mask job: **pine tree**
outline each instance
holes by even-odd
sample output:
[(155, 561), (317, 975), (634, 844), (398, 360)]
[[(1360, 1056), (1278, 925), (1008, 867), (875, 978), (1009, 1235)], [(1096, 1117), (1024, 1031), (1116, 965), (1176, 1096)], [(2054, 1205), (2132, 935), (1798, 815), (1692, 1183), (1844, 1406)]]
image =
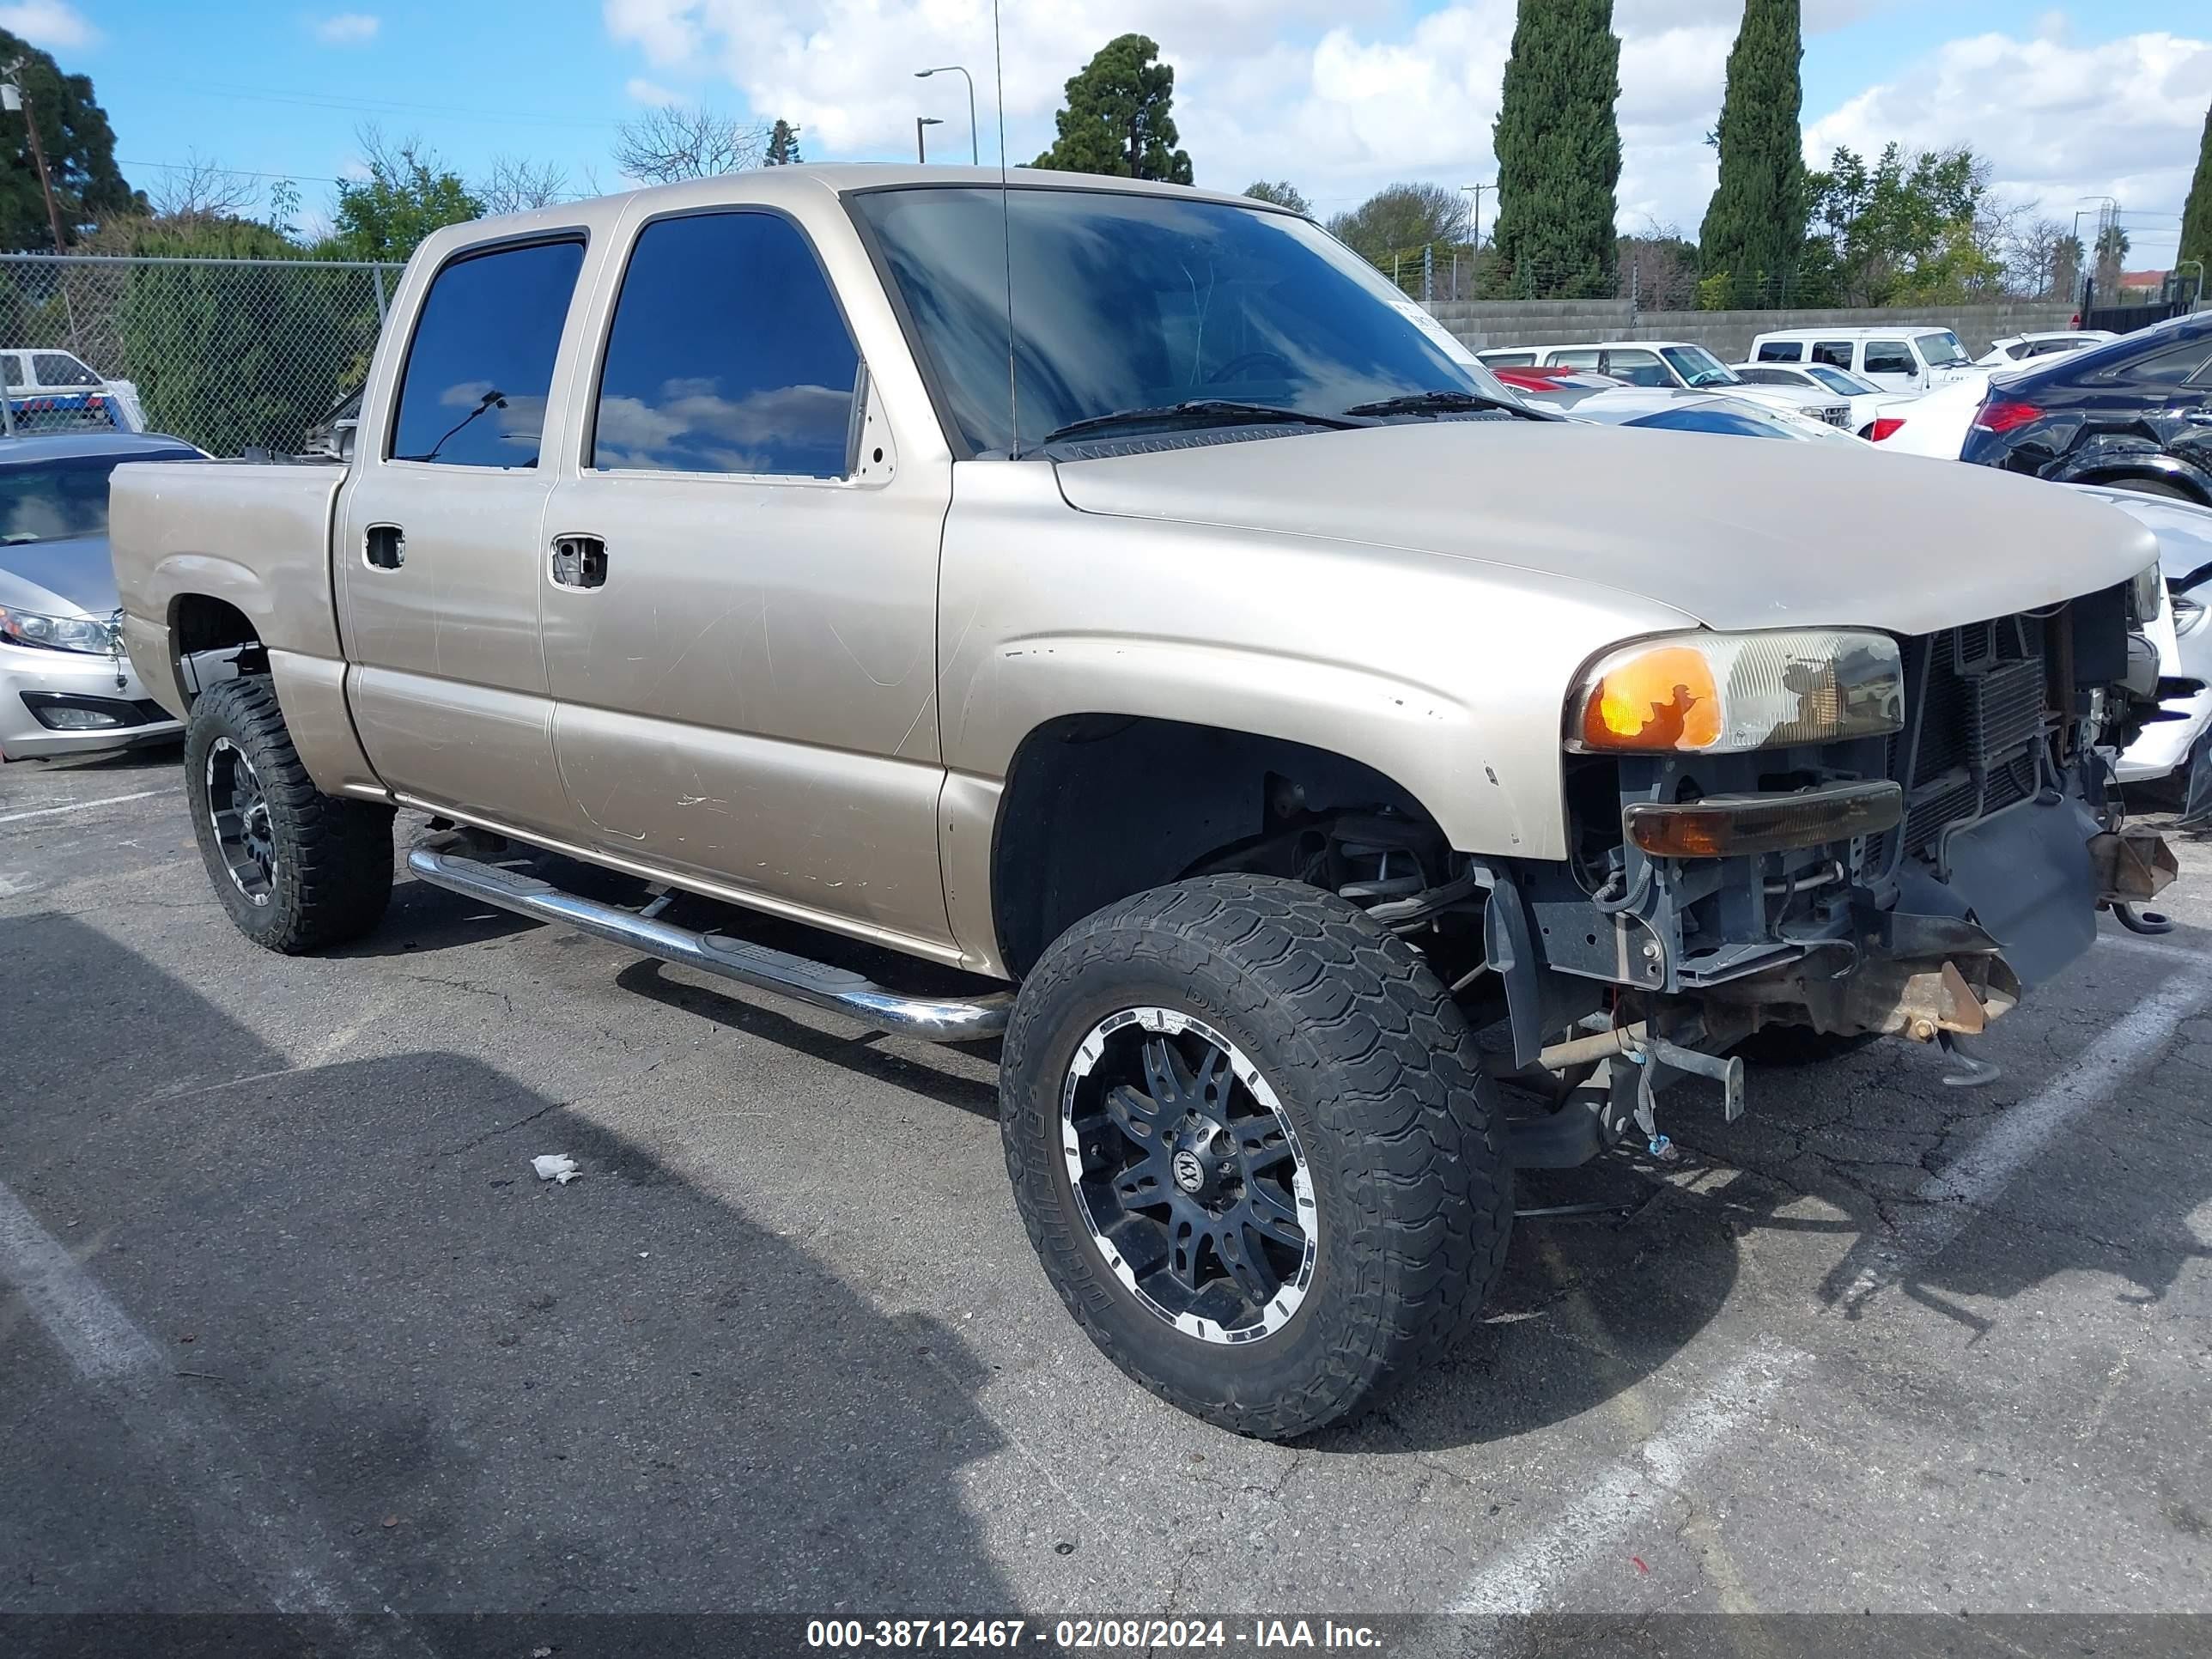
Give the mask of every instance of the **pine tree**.
[(1728, 63), (1726, 88), (1717, 134), (1719, 154), (1718, 183), (1700, 229), (1700, 263), (1707, 282), (1723, 276), (1735, 303), (1787, 299), (1796, 276), (1805, 239), (1808, 201), (1800, 125), (1802, 37), (1801, 0), (1747, 0), (1744, 18)]
[[(2193, 275), (2203, 278), (2206, 266), (2212, 266), (2212, 108), (2208, 111), (2200, 153), (2190, 192), (2185, 203), (2176, 267), (2178, 272), (2183, 269), (2181, 262), (2192, 259), (2203, 262)], [(2205, 284), (2206, 292), (2212, 292), (2212, 284)]]
[(1614, 109), (1618, 99), (1620, 41), (1611, 29), (1612, 0), (1521, 0), (1492, 142), (1498, 165), (1498, 215), (1492, 238), (1492, 286), (1517, 295), (1592, 295), (1611, 294), (1616, 265), (1615, 192), (1621, 168), (1621, 149)]
[(799, 165), (802, 161), (799, 141), (800, 129), (780, 117), (774, 124), (765, 154), (763, 166)]
[(1057, 141), (1033, 163), (1036, 167), (1191, 184), (1194, 175), (1189, 155), (1176, 148), (1179, 136), (1171, 115), (1174, 71), (1170, 66), (1156, 62), (1159, 50), (1153, 40), (1130, 33), (1111, 41), (1065, 84), (1066, 105), (1056, 115)]

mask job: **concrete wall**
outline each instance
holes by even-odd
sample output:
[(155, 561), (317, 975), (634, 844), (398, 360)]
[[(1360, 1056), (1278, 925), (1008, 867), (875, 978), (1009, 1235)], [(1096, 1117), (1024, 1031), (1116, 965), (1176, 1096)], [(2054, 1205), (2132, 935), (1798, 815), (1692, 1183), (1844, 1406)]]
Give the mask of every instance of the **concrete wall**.
[(1626, 301), (1433, 301), (1427, 307), (1456, 336), (1475, 350), (1494, 346), (1558, 344), (1601, 339), (1669, 339), (1702, 343), (1727, 362), (1744, 361), (1754, 334), (1776, 330), (1821, 326), (1945, 325), (1955, 331), (1971, 355), (1979, 356), (1995, 339), (2022, 332), (2067, 328), (2074, 308), (2066, 302), (2013, 302), (1954, 307), (1706, 312), (1638, 312)]

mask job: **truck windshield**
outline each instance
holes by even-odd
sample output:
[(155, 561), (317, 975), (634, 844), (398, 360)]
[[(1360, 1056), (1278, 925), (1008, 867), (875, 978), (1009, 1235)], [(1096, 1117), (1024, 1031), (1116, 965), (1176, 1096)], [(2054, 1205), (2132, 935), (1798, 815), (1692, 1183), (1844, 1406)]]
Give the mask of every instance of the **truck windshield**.
[[(1023, 453), (1060, 428), (1125, 411), (1211, 402), (1334, 417), (1352, 408), (1441, 392), (1508, 401), (1510, 395), (1430, 317), (1359, 258), (1305, 221), (1285, 214), (1175, 197), (1069, 188), (1017, 187), (1005, 193), (991, 188), (916, 186), (860, 192), (848, 200), (875, 241), (906, 308), (945, 404), (972, 451), (984, 457)], [(1009, 402), (1008, 264), (1013, 275), (1013, 356), (1018, 438)], [(1286, 421), (1283, 433), (1322, 430), (1321, 425)]]
[(1692, 390), (1743, 384), (1742, 379), (1703, 347), (1695, 345), (1660, 347), (1662, 354), (1686, 383)]
[(1932, 368), (1948, 368), (1966, 363), (1969, 360), (1965, 349), (1954, 333), (1949, 331), (1917, 336), (1922, 356)]

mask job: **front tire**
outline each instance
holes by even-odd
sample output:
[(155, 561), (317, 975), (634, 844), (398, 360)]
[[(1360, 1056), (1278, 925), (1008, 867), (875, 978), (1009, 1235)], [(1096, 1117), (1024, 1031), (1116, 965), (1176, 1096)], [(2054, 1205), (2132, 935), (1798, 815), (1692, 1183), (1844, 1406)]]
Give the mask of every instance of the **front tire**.
[(185, 754), (187, 793), (197, 837), (214, 889), (241, 933), (264, 948), (286, 954), (299, 954), (351, 941), (374, 929), (385, 913), (392, 882), (392, 807), (323, 794), (313, 784), (288, 733), (275, 694), (265, 677), (247, 676), (219, 682), (199, 695), (189, 713)]
[(1141, 893), (1079, 924), (1053, 945), (1023, 986), (1005, 1042), (1001, 1070), (1002, 1131), (1018, 1206), (1054, 1290), (1103, 1352), (1129, 1376), (1182, 1409), (1240, 1433), (1285, 1439), (1346, 1416), (1389, 1376), (1436, 1355), (1473, 1322), (1500, 1273), (1511, 1218), (1511, 1181), (1496, 1098), (1464, 1018), (1419, 955), (1340, 898), (1291, 881), (1224, 874)]

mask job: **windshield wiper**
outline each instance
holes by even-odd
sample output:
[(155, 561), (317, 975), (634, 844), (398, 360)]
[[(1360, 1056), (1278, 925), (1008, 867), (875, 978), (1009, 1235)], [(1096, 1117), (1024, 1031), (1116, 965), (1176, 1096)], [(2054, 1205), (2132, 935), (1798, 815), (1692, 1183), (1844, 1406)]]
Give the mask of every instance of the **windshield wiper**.
[(1554, 416), (1521, 403), (1469, 392), (1453, 390), (1434, 390), (1395, 397), (1351, 406), (1344, 414), (1353, 416), (1387, 416), (1395, 415), (1443, 414), (1492, 409), (1532, 419), (1549, 419)]
[(1289, 423), (1348, 430), (1365, 424), (1352, 419), (1256, 404), (1220, 399), (1194, 399), (1168, 405), (1118, 410), (1069, 422), (1048, 434), (1041, 442), (1048, 445), (1068, 438), (1139, 426), (1175, 428), (1273, 423)]

